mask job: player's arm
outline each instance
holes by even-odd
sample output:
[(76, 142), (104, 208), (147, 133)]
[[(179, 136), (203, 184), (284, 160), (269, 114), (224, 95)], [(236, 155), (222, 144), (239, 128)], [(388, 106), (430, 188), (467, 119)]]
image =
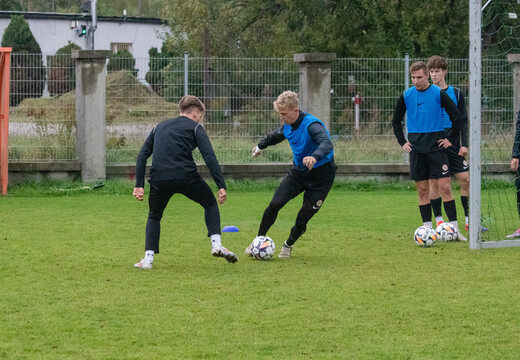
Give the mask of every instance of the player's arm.
[(202, 125), (198, 125), (195, 130), (195, 135), (197, 146), (209, 170), (211, 175), (219, 189), (219, 199), (220, 197), (220, 190), (224, 189), (225, 190), (226, 188), (224, 177), (210, 141), (208, 136), (205, 131)]
[(512, 156), (511, 167), (513, 170), (518, 171), (519, 166), (520, 152), (520, 112), (519, 112), (516, 123), (516, 129), (513, 146), (512, 152)]
[(445, 109), (449, 116), (452, 123), (452, 134), (459, 134), (461, 127), (461, 115), (455, 104), (451, 99), (449, 95), (443, 90), (441, 90), (440, 93), (441, 107)]
[(460, 130), (461, 142), (461, 146), (467, 148), (469, 147), (468, 134), (468, 117), (465, 102), (465, 100), (464, 96), (460, 90), (459, 91), (459, 96), (457, 106), (458, 109), (460, 114)]
[(146, 167), (147, 159), (152, 155), (153, 151), (154, 141), (155, 127), (154, 127), (142, 147), (136, 161), (136, 182), (133, 194), (137, 200), (142, 201), (144, 196), (144, 182)]
[(408, 152), (411, 150), (411, 145), (406, 139), (404, 135), (403, 128), (403, 122), (406, 111), (406, 105), (402, 94), (397, 101), (396, 106), (392, 123), (393, 130), (399, 144)]
[(275, 145), (281, 142), (286, 139), (284, 134), (283, 131), (283, 126), (281, 126), (269, 134), (259, 141), (258, 145), (253, 148), (253, 151), (252, 156), (255, 157), (259, 155), (263, 149), (267, 148), (269, 146)]
[(307, 129), (309, 134), (311, 138), (318, 146), (318, 147), (310, 156), (314, 157), (317, 161), (327, 156), (333, 149), (333, 145), (332, 141), (325, 128), (324, 125), (318, 122), (313, 122), (315, 123), (310, 124)]

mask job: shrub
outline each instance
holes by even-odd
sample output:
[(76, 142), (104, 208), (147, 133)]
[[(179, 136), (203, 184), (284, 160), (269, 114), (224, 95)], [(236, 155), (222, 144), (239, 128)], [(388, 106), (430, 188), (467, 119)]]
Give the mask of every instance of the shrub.
[(115, 72), (123, 70), (126, 70), (131, 72), (133, 76), (137, 76), (138, 71), (135, 67), (136, 60), (128, 50), (124, 49), (119, 51), (116, 53), (111, 55), (109, 62), (107, 66), (107, 72)]
[(50, 56), (48, 59), (48, 90), (51, 95), (60, 95), (75, 89), (75, 63), (71, 58), (71, 50), (81, 50), (81, 47), (73, 43), (69, 42), (69, 44), (59, 49), (54, 56)]

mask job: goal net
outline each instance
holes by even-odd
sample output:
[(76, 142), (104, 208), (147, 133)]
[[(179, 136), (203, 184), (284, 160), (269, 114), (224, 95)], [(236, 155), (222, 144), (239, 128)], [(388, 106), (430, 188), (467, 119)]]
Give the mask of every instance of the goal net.
[[(514, 2), (495, 0), (485, 2), (473, 0), (470, 3), (470, 94), (469, 98), (470, 130), (470, 247), (474, 249), (516, 246), (520, 246), (520, 237), (515, 236), (516, 230), (520, 228), (519, 214), (517, 208), (517, 190), (515, 184), (516, 172), (511, 170), (512, 150), (515, 137), (517, 119), (520, 106), (520, 3)], [(478, 25), (480, 35), (476, 30)]]

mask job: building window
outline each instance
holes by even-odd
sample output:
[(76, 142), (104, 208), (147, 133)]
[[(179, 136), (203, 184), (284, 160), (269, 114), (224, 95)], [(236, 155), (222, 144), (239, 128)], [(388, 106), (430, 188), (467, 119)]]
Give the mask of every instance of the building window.
[(112, 53), (116, 53), (121, 50), (126, 50), (130, 52), (131, 54), (131, 43), (111, 43), (111, 49)]

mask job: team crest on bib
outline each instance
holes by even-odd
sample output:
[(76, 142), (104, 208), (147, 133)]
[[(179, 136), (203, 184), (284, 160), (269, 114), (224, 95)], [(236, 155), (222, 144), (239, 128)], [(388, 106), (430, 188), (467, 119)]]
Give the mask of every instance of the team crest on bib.
[(322, 200), (318, 200), (316, 204), (318, 207), (322, 207), (321, 206), (323, 202)]
[(443, 164), (442, 166), (442, 170), (445, 171), (449, 170), (448, 169), (448, 165), (447, 164)]
[(463, 165), (465, 168), (468, 167), (468, 164), (466, 160), (464, 160), (463, 163)]

